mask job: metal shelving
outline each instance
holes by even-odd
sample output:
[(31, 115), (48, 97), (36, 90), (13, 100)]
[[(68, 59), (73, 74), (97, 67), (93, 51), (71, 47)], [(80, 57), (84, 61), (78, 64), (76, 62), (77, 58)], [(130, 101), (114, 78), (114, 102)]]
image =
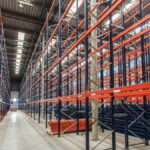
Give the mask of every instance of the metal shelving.
[[(147, 104), (150, 100), (150, 43), (149, 45), (150, 39), (150, 15), (146, 14), (146, 10), (149, 6), (149, 3), (145, 0), (132, 1), (122, 0), (113, 0), (107, 1), (99, 0), (93, 6), (89, 3), (93, 1), (81, 0), (70, 0), (64, 13), (61, 15), (61, 0), (59, 0), (59, 6), (58, 25), (50, 25), (49, 17), (54, 7), (56, 1), (53, 2), (34, 50), (22, 82), (20, 92), (22, 104), (22, 109), (32, 116), (37, 114), (39, 123), (40, 122), (41, 116), (46, 122), (46, 128), (48, 119), (47, 120), (48, 113), (51, 117), (51, 112), (58, 108), (57, 120), (58, 118), (58, 136), (61, 136), (60, 128), (63, 110), (63, 108), (72, 105), (76, 107), (77, 114), (80, 113), (79, 103), (85, 104), (86, 134), (86, 149), (89, 150), (89, 117), (96, 120), (92, 123), (100, 122), (100, 125), (112, 131), (112, 149), (116, 149), (115, 130), (115, 109), (118, 103), (120, 104), (139, 103), (143, 105), (143, 111), (146, 111)], [(111, 112), (111, 127), (107, 127), (103, 122), (103, 120), (99, 120), (90, 115), (91, 109), (91, 105), (94, 99), (96, 99), (98, 105), (94, 109), (99, 109), (105, 105), (109, 104)], [(145, 144), (148, 144), (147, 134), (149, 129), (145, 128)], [(129, 146), (127, 137), (125, 147)], [(96, 18), (96, 22), (90, 21), (94, 18)], [(78, 131), (78, 117), (77, 122), (77, 133)], [(96, 86), (95, 90), (93, 90), (93, 86)], [(94, 46), (94, 41), (96, 41)]]
[(2, 20), (1, 11), (0, 12), (0, 116), (1, 120), (0, 118), (1, 122), (2, 120), (6, 114), (9, 108), (9, 107), (8, 103), (9, 105), (10, 91), (10, 84), (9, 73), (7, 57), (5, 46), (5, 40), (4, 35), (3, 24)]

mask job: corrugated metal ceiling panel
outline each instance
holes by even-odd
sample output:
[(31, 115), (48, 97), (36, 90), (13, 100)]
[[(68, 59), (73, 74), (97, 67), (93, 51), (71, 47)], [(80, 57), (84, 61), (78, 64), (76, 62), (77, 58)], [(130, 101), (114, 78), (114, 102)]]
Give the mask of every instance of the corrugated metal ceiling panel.
[(1, 8), (9, 10), (23, 14), (28, 14), (30, 16), (37, 17), (39, 14), (39, 8), (37, 7), (32, 7), (27, 5), (23, 5), (23, 8), (19, 7), (17, 2), (14, 0), (0, 0), (0, 4)]

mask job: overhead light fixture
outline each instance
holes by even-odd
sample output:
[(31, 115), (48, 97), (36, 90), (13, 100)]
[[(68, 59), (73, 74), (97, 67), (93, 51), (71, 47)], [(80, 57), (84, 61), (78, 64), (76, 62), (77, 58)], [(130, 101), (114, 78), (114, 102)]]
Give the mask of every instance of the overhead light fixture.
[(16, 102), (18, 100), (15, 98), (13, 98), (13, 102)]
[(22, 48), (23, 47), (23, 43), (25, 42), (22, 41), (18, 41), (18, 47)]
[(18, 49), (17, 53), (18, 51), (18, 54), (22, 54), (22, 49)]
[(17, 74), (19, 74), (19, 71), (14, 72)]
[(17, 71), (14, 73), (19, 74), (19, 70), (15, 70)]
[(17, 66), (20, 67), (20, 63), (16, 63), (16, 68)]
[(20, 63), (21, 60), (20, 59), (16, 59), (16, 63)]
[[(18, 48), (16, 58), (16, 68), (15, 73), (18, 74), (19, 74), (19, 73), (21, 62), (22, 50), (24, 42), (25, 35), (26, 34), (22, 32), (18, 32)], [(22, 0), (21, 3), (22, 5)]]
[(25, 0), (21, 1), (22, 3), (23, 4), (28, 5), (32, 7), (34, 6), (30, 1), (26, 1)]
[(17, 63), (16, 61), (16, 67), (20, 67), (20, 62)]
[(34, 6), (30, 0), (15, 0), (19, 3), (19, 7), (23, 8), (23, 4), (26, 5), (33, 7)]
[(20, 67), (21, 66), (17, 67), (16, 65), (16, 71), (19, 71)]
[(19, 2), (19, 7), (23, 8), (23, 6), (22, 2)]
[(18, 39), (20, 40), (24, 40), (25, 35), (26, 34), (22, 32), (18, 32)]
[(18, 53), (22, 53), (22, 49), (18, 49)]
[(20, 66), (16, 66), (16, 69), (19, 69)]
[(20, 67), (21, 66), (16, 66), (16, 71), (19, 71)]
[(16, 58), (20, 58), (19, 59), (21, 58), (21, 54), (17, 54)]

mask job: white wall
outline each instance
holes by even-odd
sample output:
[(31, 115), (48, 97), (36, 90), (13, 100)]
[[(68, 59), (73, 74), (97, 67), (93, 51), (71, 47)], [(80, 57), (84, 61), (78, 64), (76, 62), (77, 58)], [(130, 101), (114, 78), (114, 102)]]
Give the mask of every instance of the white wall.
[[(11, 91), (11, 96), (10, 100), (11, 106), (10, 104), (11, 108), (18, 108), (19, 100), (19, 92), (17, 91)], [(14, 100), (15, 100), (15, 101), (14, 102)]]

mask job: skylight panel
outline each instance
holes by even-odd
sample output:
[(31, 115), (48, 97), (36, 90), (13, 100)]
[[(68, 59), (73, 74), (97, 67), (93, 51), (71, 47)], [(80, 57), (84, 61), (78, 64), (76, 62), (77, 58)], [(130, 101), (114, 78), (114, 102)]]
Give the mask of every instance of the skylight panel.
[(18, 44), (18, 49), (16, 57), (16, 71), (17, 75), (19, 72), (21, 59), (22, 53), (22, 49), (20, 48), (23, 48), (24, 41), (25, 35), (26, 34), (22, 32), (18, 32), (18, 39), (17, 46)]
[(18, 70), (20, 66), (16, 66), (16, 70)]
[(56, 39), (52, 39), (51, 44), (54, 45), (56, 41)]
[(18, 68), (19, 70), (20, 66), (20, 62), (17, 62), (16, 65), (16, 70)]
[(15, 72), (19, 72), (19, 68), (15, 70), (17, 71)]
[(75, 1), (71, 7), (69, 11), (71, 13), (76, 13), (77, 9), (77, 3), (76, 5), (77, 1)]
[[(132, 0), (124, 6), (124, 10), (122, 11), (126, 12), (138, 2), (137, 0)], [(113, 16), (112, 14), (112, 21), (115, 21), (116, 19), (121, 17), (121, 16), (120, 12), (116, 12)], [(110, 25), (110, 20), (108, 19), (105, 23), (104, 25), (108, 27), (109, 23)]]
[(20, 58), (19, 59), (21, 58), (21, 54), (17, 54), (16, 58)]
[(78, 0), (78, 7), (77, 9), (77, 0), (75, 0), (70, 9), (68, 12), (67, 16), (68, 18), (72, 18), (77, 11), (78, 8), (79, 8), (83, 1), (84, 0)]
[(20, 59), (16, 59), (16, 63), (20, 63), (21, 60)]
[(18, 32), (18, 40), (24, 40), (25, 34), (26, 33)]
[(21, 41), (18, 41), (18, 47), (23, 47), (23, 43), (25, 42)]
[(126, 12), (127, 12), (127, 10), (131, 8), (133, 6), (139, 1), (137, 0), (131, 0), (130, 2), (126, 4), (123, 11)]
[(22, 49), (18, 49), (18, 53), (21, 54), (22, 54)]
[(129, 34), (134, 35), (142, 31), (143, 28), (143, 30), (146, 29), (148, 27), (150, 27), (150, 21), (149, 21), (142, 26), (138, 27), (129, 33)]
[(20, 66), (20, 61), (18, 62), (16, 62), (16, 66)]

